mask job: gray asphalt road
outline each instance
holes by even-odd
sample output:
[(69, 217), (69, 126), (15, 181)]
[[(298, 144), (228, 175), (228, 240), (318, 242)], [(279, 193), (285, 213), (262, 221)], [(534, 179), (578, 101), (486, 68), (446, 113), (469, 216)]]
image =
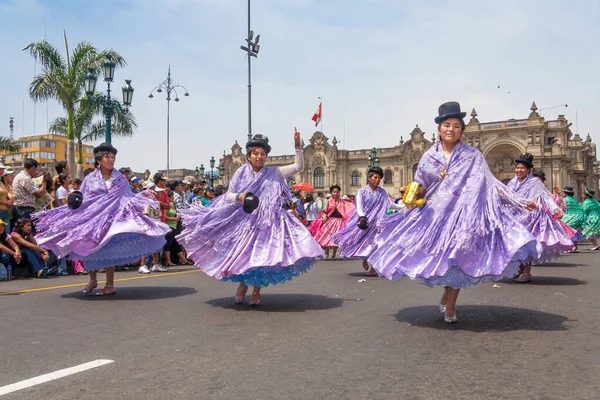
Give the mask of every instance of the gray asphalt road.
[[(408, 279), (392, 282), (382, 278), (364, 277), (358, 261), (322, 261), (309, 273), (286, 284), (264, 289), (263, 305), (257, 308), (232, 304), (236, 285), (217, 282), (201, 273), (180, 266), (179, 273), (117, 282), (118, 295), (108, 298), (86, 297), (80, 293), (85, 276), (0, 283), (0, 293), (66, 284), (74, 286), (0, 296), (1, 356), (0, 387), (102, 358), (115, 361), (110, 364), (8, 394), (7, 399), (509, 399), (600, 399), (600, 281), (599, 252), (582, 251), (546, 266), (534, 267), (534, 283), (526, 285), (503, 282), (478, 286), (460, 293), (458, 311), (459, 324), (445, 325), (436, 308), (442, 290), (428, 288)], [(136, 272), (121, 272), (117, 278), (139, 278)]]

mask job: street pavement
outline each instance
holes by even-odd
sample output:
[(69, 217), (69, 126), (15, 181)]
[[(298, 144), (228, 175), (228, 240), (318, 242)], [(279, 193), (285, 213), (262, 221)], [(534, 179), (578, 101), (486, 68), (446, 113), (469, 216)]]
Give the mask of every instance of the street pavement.
[(446, 325), (436, 308), (442, 289), (431, 289), (406, 278), (393, 282), (383, 278), (365, 277), (359, 261), (321, 261), (312, 271), (287, 283), (264, 289), (260, 308), (233, 304), (236, 284), (219, 282), (190, 267), (174, 267), (170, 273), (142, 276), (134, 272), (117, 272), (117, 295), (108, 297), (85, 296), (81, 292), (87, 278), (78, 276), (40, 280), (0, 282), (0, 388), (35, 377), (96, 360), (111, 360), (115, 362), (1, 396), (7, 399), (471, 399), (600, 399), (600, 252), (584, 251), (566, 255), (556, 262), (533, 268), (533, 283), (521, 284), (505, 281), (476, 286), (460, 293), (457, 310), (458, 324)]

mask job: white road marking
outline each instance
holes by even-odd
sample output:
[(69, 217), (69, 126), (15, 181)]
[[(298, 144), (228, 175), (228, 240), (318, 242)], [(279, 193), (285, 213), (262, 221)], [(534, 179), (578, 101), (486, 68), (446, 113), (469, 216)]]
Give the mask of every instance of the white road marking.
[(81, 372), (115, 362), (112, 360), (106, 360), (100, 359), (94, 361), (63, 369), (26, 380), (1, 387), (0, 388), (0, 396), (24, 389), (58, 379)]

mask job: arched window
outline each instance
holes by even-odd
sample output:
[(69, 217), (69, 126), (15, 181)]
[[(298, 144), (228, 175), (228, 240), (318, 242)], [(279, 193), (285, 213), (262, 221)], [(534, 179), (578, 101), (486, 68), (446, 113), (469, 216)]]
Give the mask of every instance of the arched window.
[(391, 170), (389, 169), (387, 169), (384, 173), (384, 185), (391, 185), (393, 182), (393, 174)]
[(360, 186), (360, 173), (357, 171), (356, 171), (352, 173), (352, 186)]
[(321, 167), (317, 167), (314, 171), (313, 176), (313, 186), (316, 188), (323, 188), (325, 185), (325, 174), (322, 168)]
[(418, 167), (418, 163), (415, 163), (413, 166), (412, 170), (413, 172), (413, 181)]

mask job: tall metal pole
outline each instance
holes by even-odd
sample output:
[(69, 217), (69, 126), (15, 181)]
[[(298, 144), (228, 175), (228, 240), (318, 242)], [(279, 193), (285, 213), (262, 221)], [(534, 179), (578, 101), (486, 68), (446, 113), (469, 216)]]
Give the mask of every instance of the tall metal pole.
[(170, 167), (170, 92), (167, 96), (167, 161), (166, 176), (169, 177)]
[(552, 137), (551, 140), (551, 192), (554, 192), (554, 177), (553, 158), (553, 146), (555, 142), (555, 137)]
[(174, 101), (178, 103), (179, 99), (177, 89), (178, 88), (185, 90), (184, 96), (189, 96), (187, 89), (183, 86), (173, 82), (171, 76), (170, 66), (169, 65), (167, 79), (153, 89), (148, 97), (153, 98), (153, 94), (156, 90), (157, 93), (162, 93), (163, 89), (166, 93), (167, 107), (167, 151), (166, 174), (169, 178), (170, 168), (170, 102), (172, 98), (171, 96), (173, 92), (175, 95)]
[[(252, 56), (251, 51), (251, 46), (249, 42), (248, 45), (248, 102), (248, 140), (251, 140), (252, 136), (251, 106), (251, 60)], [(251, 5), (250, 7), (251, 0), (248, 0), (248, 38), (250, 38), (251, 26)]]
[(110, 82), (107, 82), (108, 86), (106, 99), (109, 101), (104, 105), (103, 110), (105, 117), (105, 143), (111, 143), (111, 124), (112, 120), (113, 110), (112, 106), (109, 106), (111, 98), (110, 93), (111, 92), (110, 87)]

